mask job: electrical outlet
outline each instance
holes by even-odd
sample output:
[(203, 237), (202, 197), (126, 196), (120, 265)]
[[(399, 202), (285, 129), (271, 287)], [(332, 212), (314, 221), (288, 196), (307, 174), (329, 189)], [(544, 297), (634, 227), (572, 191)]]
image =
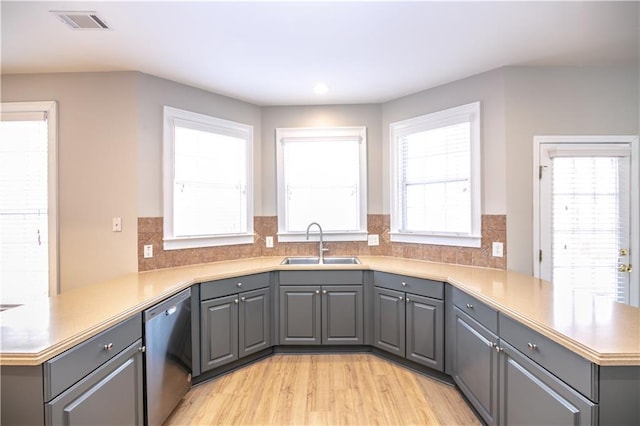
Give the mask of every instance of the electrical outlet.
[(497, 257), (503, 257), (503, 243), (501, 242), (493, 242), (492, 245), (492, 256)]
[(377, 234), (371, 234), (367, 236), (368, 246), (378, 246), (379, 244), (379, 235)]
[(146, 258), (152, 258), (153, 256), (153, 245), (144, 245), (143, 249), (144, 249), (143, 253), (143, 257)]
[(122, 230), (122, 222), (120, 217), (114, 217), (112, 220), (112, 231), (115, 232), (121, 232)]
[(268, 236), (266, 237), (265, 238), (266, 248), (273, 248), (274, 241), (273, 240), (273, 236)]

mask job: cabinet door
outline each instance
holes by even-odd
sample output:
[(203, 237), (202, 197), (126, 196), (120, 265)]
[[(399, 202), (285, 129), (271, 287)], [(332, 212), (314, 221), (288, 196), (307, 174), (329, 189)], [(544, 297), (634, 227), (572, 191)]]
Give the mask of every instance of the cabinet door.
[(591, 425), (596, 420), (595, 404), (590, 401), (535, 363), (507, 344), (502, 341), (501, 345), (503, 349), (500, 364), (500, 424), (507, 425)]
[(143, 425), (143, 388), (142, 355), (139, 349), (143, 343), (139, 340), (115, 357), (87, 376), (53, 400), (45, 405), (46, 424), (51, 425)]
[(444, 306), (442, 301), (406, 293), (406, 358), (413, 361), (440, 371), (442, 371), (444, 366), (444, 328)]
[(405, 306), (404, 293), (392, 290), (374, 287), (374, 346), (404, 358), (405, 354)]
[(238, 359), (238, 295), (224, 297), (201, 302), (201, 371), (204, 372), (220, 366)]
[(321, 344), (321, 307), (320, 286), (282, 286), (279, 288), (280, 304), (280, 318), (279, 327), (281, 344), (298, 345), (308, 345)]
[(271, 338), (270, 333), (271, 329), (270, 288), (265, 288), (240, 294), (239, 313), (239, 357), (241, 358), (252, 353), (265, 349), (271, 346)]
[(453, 362), (453, 378), (467, 398), (483, 418), (488, 425), (495, 425), (497, 421), (498, 397), (498, 353), (495, 349), (495, 345), (498, 341), (496, 336), (460, 310), (455, 306), (455, 354)]
[(354, 286), (339, 285), (335, 286), (322, 286), (322, 344), (363, 344), (364, 340), (363, 313), (363, 291), (362, 286), (358, 285)]

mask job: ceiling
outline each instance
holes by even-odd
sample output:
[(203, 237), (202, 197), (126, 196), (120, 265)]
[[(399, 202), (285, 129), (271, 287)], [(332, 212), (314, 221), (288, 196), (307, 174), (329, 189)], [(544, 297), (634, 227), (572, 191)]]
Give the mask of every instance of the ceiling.
[[(285, 105), (378, 103), (504, 66), (579, 66), (637, 64), (639, 48), (638, 2), (383, 2), (334, 1), (326, 2), (216, 2), (210, 1), (188, 2), (147, 1), (137, 2), (18, 2), (3, 0), (1, 4), (1, 73), (77, 72), (135, 70), (261, 105)], [(73, 30), (50, 12), (61, 11), (93, 11), (109, 25), (109, 30)], [(330, 89), (325, 95), (314, 94), (313, 85), (324, 81)]]

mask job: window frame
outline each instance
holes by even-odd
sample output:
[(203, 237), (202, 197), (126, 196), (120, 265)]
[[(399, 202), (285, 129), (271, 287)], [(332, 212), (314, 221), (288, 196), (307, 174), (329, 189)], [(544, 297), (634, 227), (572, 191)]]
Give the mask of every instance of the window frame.
[[(359, 139), (359, 188), (358, 215), (359, 229), (351, 231), (334, 231), (323, 228), (324, 241), (366, 241), (368, 233), (367, 224), (367, 135), (366, 126), (346, 126), (344, 127), (312, 127), (276, 128), (276, 158), (277, 190), (277, 207), (278, 227), (277, 236), (279, 242), (299, 242), (306, 241), (306, 231), (290, 231), (286, 229), (287, 217), (284, 165), (284, 151), (283, 144), (285, 140), (334, 141)], [(327, 170), (331, 170), (328, 165)]]
[(36, 113), (43, 113), (46, 117), (48, 132), (48, 170), (47, 174), (48, 220), (48, 273), (49, 277), (48, 290), (49, 297), (59, 294), (60, 290), (59, 280), (59, 235), (58, 166), (58, 124), (57, 101), (28, 101), (24, 102), (0, 102), (0, 114), (11, 113), (25, 114)]
[[(253, 159), (253, 126), (172, 107), (164, 105), (163, 112), (163, 204), (164, 209), (163, 228), (163, 246), (164, 250), (210, 247), (253, 243), (255, 239), (253, 225), (254, 218)], [(173, 191), (175, 172), (175, 127), (178, 122), (189, 123), (191, 128), (246, 139), (246, 168), (247, 196), (246, 232), (230, 234), (212, 234), (196, 236), (177, 237), (174, 232), (174, 196)]]
[[(396, 122), (390, 124), (390, 137), (389, 142), (390, 166), (390, 241), (398, 242), (481, 248), (481, 138), (480, 121), (481, 117), (480, 102), (476, 101), (471, 103)], [(402, 229), (404, 213), (400, 202), (401, 196), (401, 183), (400, 146), (399, 139), (407, 135), (439, 128), (461, 123), (466, 121), (470, 122), (470, 179), (471, 201), (470, 210), (471, 229), (469, 233), (446, 233), (430, 231), (407, 231)]]

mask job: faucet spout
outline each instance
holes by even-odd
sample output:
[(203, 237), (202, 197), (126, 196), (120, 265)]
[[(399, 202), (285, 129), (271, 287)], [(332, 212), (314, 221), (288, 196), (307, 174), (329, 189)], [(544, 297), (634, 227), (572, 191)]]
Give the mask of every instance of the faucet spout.
[(306, 232), (306, 239), (309, 240), (309, 234), (310, 228), (314, 225), (318, 227), (319, 231), (319, 254), (318, 256), (319, 260), (319, 264), (324, 264), (324, 252), (329, 250), (326, 248), (324, 248), (323, 241), (323, 232), (322, 228), (320, 224), (316, 222), (313, 222), (308, 225)]

